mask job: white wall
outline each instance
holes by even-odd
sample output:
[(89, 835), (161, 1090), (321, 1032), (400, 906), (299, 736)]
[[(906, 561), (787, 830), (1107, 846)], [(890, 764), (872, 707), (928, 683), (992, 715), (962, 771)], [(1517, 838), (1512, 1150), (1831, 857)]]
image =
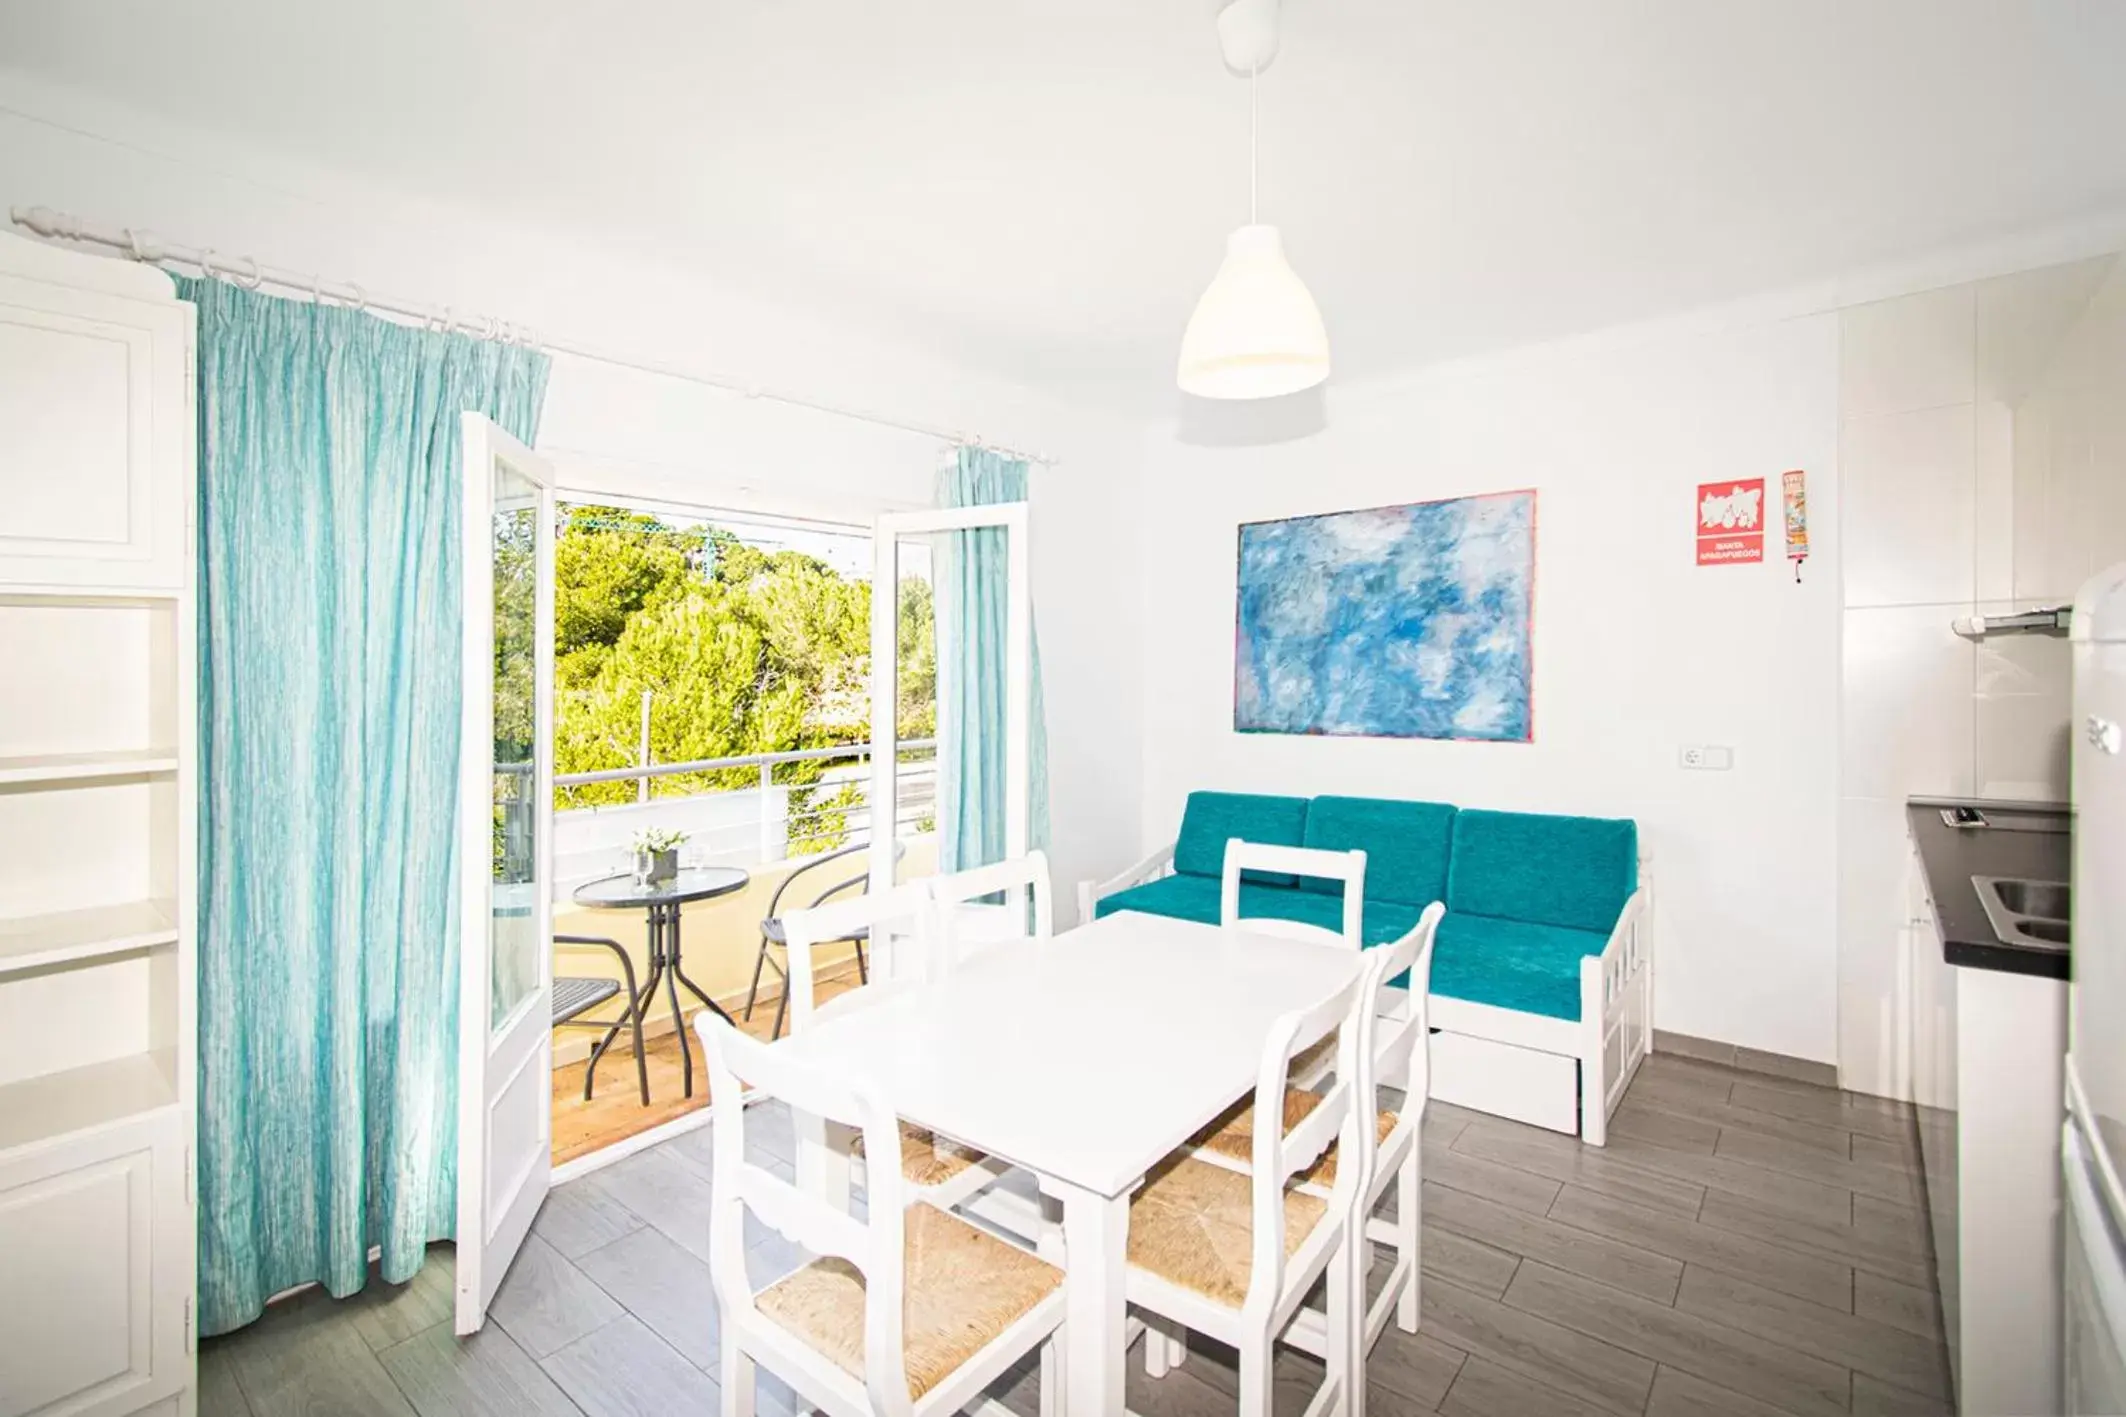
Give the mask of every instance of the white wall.
[[(1051, 742), (1054, 854), (1062, 880), (1117, 870), (1136, 847), (1139, 700), (1134, 643), (1134, 531), (1110, 515), (1118, 493), (1136, 482), (1137, 429), (852, 327), (828, 313), (771, 305), (746, 291), (744, 272), (700, 271), (674, 251), (645, 252), (372, 188), (215, 134), (189, 131), (0, 69), (0, 206), (47, 205), (101, 222), (149, 228), (169, 240), (365, 283), (375, 291), (502, 317), (574, 343), (860, 407), (1056, 456), (1057, 465), (1034, 472), (1034, 573)], [(539, 439), (573, 487), (860, 521), (886, 508), (929, 504), (939, 441), (718, 392), (694, 383), (558, 357)], [(625, 238), (625, 213), (610, 213), (606, 241)]]
[[(1145, 836), (1171, 838), (1185, 794), (1195, 787), (1413, 797), (1482, 807), (1636, 817), (1656, 872), (1659, 1027), (1817, 1060), (1836, 1058), (1836, 781), (1838, 646), (1837, 318), (1821, 315), (1718, 329), (1681, 329), (1517, 354), (1428, 378), (1331, 396), (1326, 430), (1272, 447), (1193, 447), (1172, 427), (1151, 435), (1144, 459)], [(1241, 521), (1518, 488), (1539, 489), (1533, 745), (1238, 735), (1231, 730), (1236, 528)], [(1695, 567), (1693, 497), (1699, 481), (1779, 474), (1806, 469), (1815, 557), (1797, 585), (1774, 536), (1763, 566)], [(1731, 772), (1681, 771), (1677, 750), (1688, 743), (1732, 746)]]
[(1909, 1008), (1903, 967), (1910, 794), (2068, 800), (2070, 660), (2063, 636), (1994, 634), (1974, 644), (1950, 631), (1953, 619), (2070, 603), (2084, 577), (2126, 556), (2126, 261), (2109, 255), (1857, 306), (1842, 313), (1841, 454), (1845, 490), (1842, 715), (1840, 770), (1840, 1069), (1847, 1088), (1909, 1097)]

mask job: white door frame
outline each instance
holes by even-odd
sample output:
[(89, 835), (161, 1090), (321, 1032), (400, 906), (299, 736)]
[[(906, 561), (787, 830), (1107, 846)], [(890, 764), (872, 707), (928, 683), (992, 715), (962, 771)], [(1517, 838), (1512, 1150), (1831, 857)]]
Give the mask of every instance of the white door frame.
[(872, 610), (872, 675), (871, 890), (879, 893), (895, 885), (894, 843), (897, 822), (898, 698), (898, 542), (900, 538), (988, 528), (1001, 529), (1006, 536), (1007, 562), (1005, 856), (1021, 857), (1030, 849), (1031, 697), (1032, 629), (1027, 502), (884, 514), (875, 520)]
[[(461, 931), (458, 1171), (455, 1331), (462, 1336), (477, 1331), (551, 1184), (552, 883), (554, 739), (554, 474), (550, 465), (481, 414), (462, 414), (463, 708), (458, 805)], [(493, 471), (503, 463), (536, 488), (533, 802), (537, 828), (529, 897), (537, 928), (537, 986), (498, 1027), (491, 1027), (493, 766)]]

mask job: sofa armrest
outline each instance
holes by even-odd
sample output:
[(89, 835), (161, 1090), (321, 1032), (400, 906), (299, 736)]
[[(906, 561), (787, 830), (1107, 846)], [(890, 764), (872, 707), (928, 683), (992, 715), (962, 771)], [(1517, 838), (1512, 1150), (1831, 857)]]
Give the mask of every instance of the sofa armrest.
[(1651, 1052), (1652, 962), (1648, 926), (1651, 897), (1649, 886), (1642, 884), (1627, 900), (1601, 954), (1581, 959), (1581, 1136), (1587, 1145), (1605, 1145), (1607, 1118), (1645, 1056)]
[(1170, 874), (1176, 843), (1170, 842), (1115, 876), (1102, 881), (1082, 881), (1078, 887), (1079, 924), (1091, 922), (1098, 901), (1121, 891)]

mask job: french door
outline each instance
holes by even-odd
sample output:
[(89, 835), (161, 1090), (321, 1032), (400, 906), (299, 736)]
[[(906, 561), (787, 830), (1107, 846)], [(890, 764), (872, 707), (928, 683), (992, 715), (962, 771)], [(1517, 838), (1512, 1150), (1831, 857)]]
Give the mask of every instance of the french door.
[(553, 476), (549, 465), (482, 415), (463, 414), (463, 733), (458, 794), (461, 913), (458, 1177), (455, 1330), (461, 1335), (475, 1332), (550, 1187), (551, 1106), (554, 534)]
[[(871, 679), (870, 873), (874, 892), (936, 872), (961, 870), (1023, 855), (1030, 846), (1033, 637), (1028, 552), (1028, 504), (1023, 502), (883, 515), (874, 524)], [(903, 665), (911, 587), (926, 579), (934, 607), (935, 747), (907, 746), (924, 735), (903, 731), (902, 715), (922, 712), (903, 691), (908, 674), (929, 672), (924, 665)], [(1008, 922), (1023, 919), (1023, 901), (1006, 900), (1001, 908), (966, 907), (958, 932), (963, 941), (1024, 932)], [(895, 973), (891, 942), (881, 942), (882, 970)]]

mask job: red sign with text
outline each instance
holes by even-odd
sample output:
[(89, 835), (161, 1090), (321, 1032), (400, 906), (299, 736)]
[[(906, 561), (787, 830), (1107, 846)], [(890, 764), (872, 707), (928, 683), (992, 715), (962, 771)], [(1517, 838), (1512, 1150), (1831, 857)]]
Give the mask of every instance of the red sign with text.
[(1765, 479), (1751, 479), (1700, 484), (1697, 493), (1696, 559), (1699, 566), (1763, 562), (1764, 551)]

